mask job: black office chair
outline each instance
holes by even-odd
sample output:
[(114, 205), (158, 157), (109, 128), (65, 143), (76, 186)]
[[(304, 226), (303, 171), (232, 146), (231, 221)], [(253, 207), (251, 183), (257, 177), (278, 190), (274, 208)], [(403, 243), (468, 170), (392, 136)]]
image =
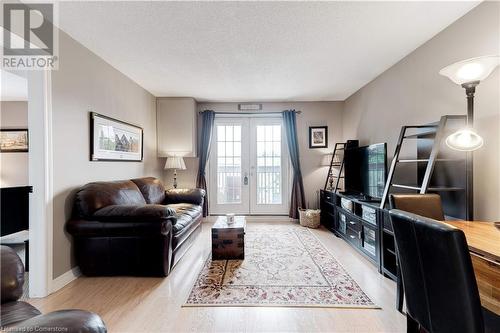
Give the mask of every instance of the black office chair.
[(396, 244), (400, 257), (401, 270), (407, 302), (407, 332), (419, 332), (422, 328), (431, 333), (438, 332), (451, 332), (484, 333), (484, 325), (478, 289), (466, 240), (462, 231), (434, 220), (398, 210), (391, 210), (390, 214), (394, 230)]
[[(389, 200), (391, 209), (397, 209), (433, 219), (442, 221), (445, 220), (444, 211), (443, 211), (441, 198), (439, 194), (391, 194)], [(399, 312), (403, 313), (404, 290), (401, 275), (400, 265), (398, 262), (397, 273), (397, 283), (396, 306)]]

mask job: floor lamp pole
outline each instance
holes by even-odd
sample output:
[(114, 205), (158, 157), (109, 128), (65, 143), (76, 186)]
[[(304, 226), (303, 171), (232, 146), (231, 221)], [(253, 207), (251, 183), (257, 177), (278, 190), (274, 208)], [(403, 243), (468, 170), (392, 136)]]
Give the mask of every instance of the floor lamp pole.
[[(473, 152), (469, 150), (466, 154), (466, 220), (470, 221), (474, 221), (474, 199), (473, 176)], [(466, 83), (461, 86), (466, 89), (467, 103), (467, 127), (472, 129), (474, 120), (474, 100), (475, 88), (479, 83), (479, 81), (473, 81), (475, 82)]]

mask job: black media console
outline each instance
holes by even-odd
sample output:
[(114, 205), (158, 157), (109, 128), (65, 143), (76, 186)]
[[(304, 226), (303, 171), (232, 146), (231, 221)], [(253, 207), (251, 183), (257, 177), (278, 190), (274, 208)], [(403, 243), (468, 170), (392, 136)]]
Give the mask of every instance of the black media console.
[(387, 211), (380, 209), (380, 202), (365, 200), (361, 197), (342, 193), (337, 193), (321, 190), (320, 194), (321, 222), (326, 228), (330, 230), (337, 236), (343, 239), (364, 256), (378, 268), (379, 272), (394, 280), (396, 279), (396, 259), (394, 239), (392, 228)]

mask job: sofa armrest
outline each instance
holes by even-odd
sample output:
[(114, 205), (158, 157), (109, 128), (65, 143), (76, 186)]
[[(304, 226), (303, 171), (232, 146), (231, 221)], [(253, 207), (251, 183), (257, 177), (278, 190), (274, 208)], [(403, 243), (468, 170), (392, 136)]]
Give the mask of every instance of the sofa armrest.
[(0, 281), (1, 287), (1, 303), (18, 300), (22, 296), (24, 280), (24, 267), (22, 262), (18, 255), (12, 248), (3, 245), (0, 247), (1, 263), (1, 270), (0, 268), (1, 277)]
[(197, 205), (203, 205), (205, 194), (205, 190), (197, 188), (193, 189), (170, 189), (166, 191), (165, 205), (166, 204), (189, 203)]
[(136, 237), (140, 236), (161, 235), (167, 236), (171, 233), (172, 225), (177, 221), (175, 210), (163, 205), (143, 205), (139, 206), (121, 205), (111, 205), (103, 208), (95, 212), (91, 220), (77, 219), (69, 220), (66, 225), (67, 232), (76, 237), (119, 237), (123, 236), (127, 237), (131, 236)]
[(93, 214), (92, 219), (97, 221), (104, 222), (146, 222), (170, 220), (174, 221), (176, 213), (174, 209), (161, 205), (111, 205), (106, 207), (105, 207), (98, 210)]
[(172, 224), (171, 220), (143, 222), (104, 222), (89, 220), (69, 220), (66, 225), (66, 231), (74, 237), (80, 238), (81, 237), (122, 237), (163, 236), (167, 237), (172, 232)]
[(87, 333), (106, 333), (107, 331), (105, 324), (97, 314), (91, 312), (80, 310), (59, 310), (44, 315), (40, 315), (18, 323), (11, 327), (8, 328), (13, 331), (26, 332), (46, 332)]

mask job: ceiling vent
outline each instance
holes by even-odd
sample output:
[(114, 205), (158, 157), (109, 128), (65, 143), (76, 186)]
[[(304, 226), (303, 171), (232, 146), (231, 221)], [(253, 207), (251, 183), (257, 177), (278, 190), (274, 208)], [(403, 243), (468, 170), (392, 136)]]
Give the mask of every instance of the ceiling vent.
[(241, 103), (243, 104), (238, 104), (238, 110), (243, 111), (258, 111), (262, 110), (262, 104), (257, 104), (245, 103)]

